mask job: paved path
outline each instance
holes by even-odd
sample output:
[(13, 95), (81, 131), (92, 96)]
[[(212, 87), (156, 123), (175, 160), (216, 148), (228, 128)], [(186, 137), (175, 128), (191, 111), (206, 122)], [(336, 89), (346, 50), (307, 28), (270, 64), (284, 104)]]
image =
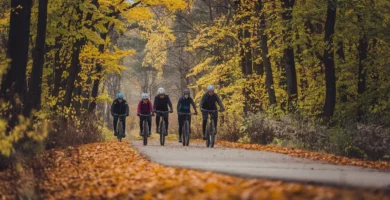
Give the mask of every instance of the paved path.
[(293, 157), (286, 155), (268, 152), (218, 147), (211, 149), (200, 143), (193, 143), (188, 147), (183, 147), (179, 142), (169, 142), (164, 146), (160, 146), (157, 141), (151, 141), (148, 146), (143, 146), (141, 141), (134, 141), (133, 146), (153, 161), (167, 166), (171, 166), (210, 171), (245, 177), (256, 178), (262, 178), (310, 183), (316, 183), (346, 186), (376, 188), (390, 189), (390, 172), (382, 172), (374, 170), (348, 166), (342, 166), (327, 164), (306, 159)]

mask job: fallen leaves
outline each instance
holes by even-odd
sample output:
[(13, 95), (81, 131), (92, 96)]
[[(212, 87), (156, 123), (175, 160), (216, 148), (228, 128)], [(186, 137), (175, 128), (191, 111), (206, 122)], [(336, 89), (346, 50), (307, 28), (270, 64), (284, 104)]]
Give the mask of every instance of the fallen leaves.
[[(245, 179), (208, 172), (201, 172), (192, 170), (167, 167), (151, 162), (140, 155), (125, 142), (109, 142), (84, 145), (76, 148), (61, 150), (53, 150), (40, 155), (40, 159), (46, 163), (43, 178), (40, 182), (40, 199), (390, 199), (387, 195), (367, 192), (299, 184), (295, 183), (287, 183), (279, 181), (270, 181), (255, 179)], [(0, 194), (2, 190), (4, 181), (0, 185)]]
[(384, 161), (373, 161), (349, 158), (332, 154), (328, 154), (319, 152), (315, 152), (298, 149), (269, 145), (251, 144), (238, 143), (223, 141), (217, 141), (217, 144), (224, 147), (235, 148), (240, 148), (250, 150), (255, 150), (272, 152), (290, 155), (291, 156), (305, 158), (313, 160), (325, 162), (333, 164), (342, 165), (346, 165), (357, 166), (367, 168), (377, 169), (384, 170), (390, 170), (390, 162)]

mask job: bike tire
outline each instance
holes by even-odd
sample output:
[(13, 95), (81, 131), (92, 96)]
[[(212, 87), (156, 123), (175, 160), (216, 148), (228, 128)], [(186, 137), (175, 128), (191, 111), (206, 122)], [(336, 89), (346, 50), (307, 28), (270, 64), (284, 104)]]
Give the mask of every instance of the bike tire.
[(209, 147), (210, 147), (210, 136), (209, 138), (210, 132), (210, 125), (211, 124), (207, 123), (205, 136), (206, 138), (206, 146)]
[(147, 139), (148, 141), (148, 133), (149, 129), (148, 124), (146, 118), (143, 125), (143, 145), (146, 146), (148, 142)]
[(160, 123), (160, 145), (163, 146), (165, 145), (165, 141), (166, 127), (165, 122), (163, 119)]
[(211, 120), (210, 133), (210, 148), (213, 148), (215, 143), (215, 129), (216, 131), (215, 127), (214, 120)]
[(186, 121), (183, 125), (182, 129), (181, 138), (183, 146), (186, 146), (186, 142), (187, 136), (186, 137), (187, 131), (187, 124)]
[(185, 123), (186, 127), (185, 125), (186, 130), (185, 128), (186, 131), (185, 138), (185, 146), (189, 146), (190, 134), (190, 128), (189, 121), (186, 121)]

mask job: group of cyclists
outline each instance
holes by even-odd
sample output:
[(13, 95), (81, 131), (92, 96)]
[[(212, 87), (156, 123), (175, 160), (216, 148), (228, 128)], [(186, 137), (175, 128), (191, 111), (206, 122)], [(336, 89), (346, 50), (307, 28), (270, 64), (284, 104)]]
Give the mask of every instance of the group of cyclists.
[[(161, 113), (156, 116), (156, 133), (160, 133), (159, 128), (160, 117), (163, 117), (166, 125), (166, 129), (165, 134), (168, 135), (168, 113), (173, 113), (173, 107), (169, 95), (166, 94), (164, 88), (159, 88), (155, 97), (153, 105), (147, 93), (142, 93), (141, 100), (138, 105), (137, 114), (140, 120), (139, 124), (140, 130), (140, 134), (142, 137), (143, 125), (144, 120), (147, 120), (149, 131), (149, 137), (151, 134), (151, 127), (152, 117), (157, 112)], [(113, 117), (114, 131), (114, 135), (117, 136), (118, 132), (116, 126), (119, 120), (122, 124), (125, 131), (125, 117), (129, 115), (129, 106), (122, 93), (118, 93), (117, 98), (113, 102), (111, 108), (111, 113)], [(214, 91), (215, 89), (213, 85), (209, 85), (206, 92), (203, 96), (200, 102), (200, 106), (201, 110), (218, 110), (217, 105), (218, 103), (220, 113), (225, 110), (224, 106), (220, 98)], [(196, 105), (190, 95), (190, 90), (184, 89), (182, 97), (178, 100), (177, 109), (178, 113), (191, 113), (191, 105), (193, 108), (195, 116), (198, 113)], [(178, 114), (179, 128), (179, 142), (183, 142), (181, 140), (182, 128), (187, 116)], [(207, 112), (202, 111), (203, 127), (203, 139), (207, 140), (205, 135), (208, 118), (209, 116)], [(216, 112), (213, 116), (215, 127), (217, 127), (218, 113)], [(191, 116), (188, 116), (189, 123), (191, 124)], [(141, 117), (141, 116), (150, 115), (147, 117)], [(123, 137), (126, 137), (125, 132)]]

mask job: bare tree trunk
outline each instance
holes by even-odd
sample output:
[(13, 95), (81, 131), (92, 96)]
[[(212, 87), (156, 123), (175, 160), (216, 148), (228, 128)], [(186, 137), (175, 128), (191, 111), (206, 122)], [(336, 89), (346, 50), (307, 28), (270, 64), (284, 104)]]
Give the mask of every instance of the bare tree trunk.
[(336, 101), (336, 84), (335, 65), (334, 58), (333, 41), (332, 37), (335, 31), (336, 15), (337, 4), (337, 0), (328, 0), (327, 12), (327, 16), (325, 24), (325, 40), (327, 47), (324, 53), (323, 60), (325, 67), (326, 94), (325, 102), (323, 108), (323, 114), (325, 119), (329, 120), (333, 115), (335, 107)]

